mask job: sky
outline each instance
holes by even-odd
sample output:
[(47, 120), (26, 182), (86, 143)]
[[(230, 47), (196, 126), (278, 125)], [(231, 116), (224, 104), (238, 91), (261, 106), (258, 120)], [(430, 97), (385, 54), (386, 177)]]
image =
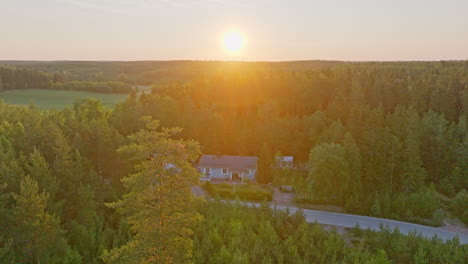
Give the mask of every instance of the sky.
[[(457, 60), (468, 59), (468, 0), (163, 0), (0, 0), (0, 60), (238, 60), (261, 61), (310, 60), (380, 61), (411, 60)], [(222, 35), (233, 30), (239, 32), (244, 38), (244, 46), (237, 54), (228, 53), (222, 44)]]

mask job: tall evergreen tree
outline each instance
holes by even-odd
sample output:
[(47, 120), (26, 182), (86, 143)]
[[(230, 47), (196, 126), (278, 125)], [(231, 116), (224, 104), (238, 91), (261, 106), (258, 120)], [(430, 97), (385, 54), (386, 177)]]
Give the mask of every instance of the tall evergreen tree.
[(111, 207), (116, 208), (126, 217), (136, 235), (128, 243), (105, 254), (103, 258), (106, 263), (192, 263), (192, 242), (193, 228), (201, 219), (195, 208), (196, 201), (191, 192), (191, 186), (196, 183), (199, 175), (191, 164), (198, 156), (200, 152), (198, 144), (192, 141), (175, 140), (170, 138), (181, 129), (160, 129), (158, 122), (147, 119), (147, 128), (129, 136), (133, 143), (121, 148), (119, 151), (130, 154), (139, 162), (136, 173), (126, 176), (123, 180), (128, 192), (120, 201), (110, 204)]
[(52, 174), (46, 161), (39, 151), (35, 147), (33, 151), (29, 157), (29, 162), (25, 166), (25, 170), (28, 175), (34, 180), (38, 182), (38, 185), (41, 191), (47, 192), (51, 200), (55, 198), (55, 195), (58, 189), (58, 182), (56, 177)]
[(15, 220), (15, 224), (13, 238), (13, 247), (16, 253), (16, 259), (21, 263), (79, 263), (78, 255), (70, 249), (64, 237), (64, 232), (61, 228), (59, 219), (46, 211), (48, 199), (48, 194), (43, 192), (40, 194), (37, 182), (32, 179), (28, 176), (21, 181), (20, 192), (14, 195), (15, 205), (13, 209), (13, 213)]
[(347, 209), (353, 211), (362, 212), (363, 200), (363, 196), (362, 175), (362, 171), (361, 156), (360, 151), (354, 139), (350, 133), (347, 133), (344, 138), (343, 147), (345, 150), (345, 155), (347, 162), (348, 160), (350, 174), (349, 177), (349, 185), (348, 189), (346, 193), (346, 204)]

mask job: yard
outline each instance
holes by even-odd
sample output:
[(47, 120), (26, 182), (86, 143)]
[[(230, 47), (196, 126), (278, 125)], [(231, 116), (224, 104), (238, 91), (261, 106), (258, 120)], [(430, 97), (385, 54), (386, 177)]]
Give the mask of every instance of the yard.
[(206, 182), (203, 186), (204, 190), (209, 194), (214, 197), (225, 199), (234, 199), (238, 198), (244, 201), (272, 201), (273, 195), (273, 191), (270, 187), (264, 186), (257, 184), (252, 183), (246, 184), (211, 184), (210, 182)]

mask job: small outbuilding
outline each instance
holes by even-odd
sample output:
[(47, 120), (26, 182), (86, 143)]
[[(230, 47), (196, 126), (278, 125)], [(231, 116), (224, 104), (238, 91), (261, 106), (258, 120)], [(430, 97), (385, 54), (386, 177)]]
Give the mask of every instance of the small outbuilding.
[(293, 156), (275, 156), (275, 163), (276, 167), (283, 168), (291, 168), (294, 166), (293, 161)]

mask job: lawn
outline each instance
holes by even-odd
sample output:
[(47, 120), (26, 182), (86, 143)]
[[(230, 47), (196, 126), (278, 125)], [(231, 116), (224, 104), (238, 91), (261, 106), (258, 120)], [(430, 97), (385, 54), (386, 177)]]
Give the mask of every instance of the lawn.
[(26, 89), (22, 90), (11, 90), (3, 92), (0, 92), (0, 99), (9, 104), (22, 105), (28, 105), (32, 103), (41, 109), (61, 109), (72, 106), (75, 100), (79, 99), (92, 97), (100, 100), (105, 107), (112, 108), (118, 103), (124, 101), (127, 96), (126, 94), (108, 94), (77, 91), (51, 90), (31, 89)]
[(232, 199), (239, 198), (240, 200), (251, 201), (261, 201), (265, 200), (267, 201), (271, 201), (273, 196), (273, 192), (271, 188), (252, 183), (248, 184), (237, 184), (235, 187), (231, 184), (211, 184), (210, 182), (206, 182), (203, 187), (210, 195), (214, 197), (218, 197), (224, 199)]

